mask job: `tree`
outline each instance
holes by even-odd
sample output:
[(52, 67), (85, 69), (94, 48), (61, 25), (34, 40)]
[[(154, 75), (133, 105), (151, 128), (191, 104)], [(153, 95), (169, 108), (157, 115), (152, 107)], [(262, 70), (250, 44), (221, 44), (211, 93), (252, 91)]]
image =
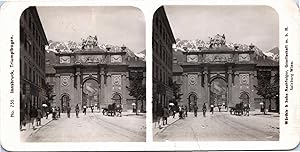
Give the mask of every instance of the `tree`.
[(49, 108), (50, 106), (51, 101), (53, 101), (55, 96), (56, 96), (53, 92), (54, 86), (49, 84), (48, 81), (45, 86), (46, 94), (46, 99), (47, 97), (46, 103)]
[(171, 83), (171, 87), (173, 91), (173, 102), (176, 107), (178, 106), (178, 103), (181, 99), (183, 94), (181, 92), (180, 88), (180, 84), (179, 84), (175, 81)]
[[(264, 72), (259, 72), (257, 77), (258, 79), (258, 85), (256, 86), (254, 85), (257, 91), (257, 94), (261, 96), (265, 99), (269, 101), (270, 104), (271, 105), (271, 100), (275, 98), (277, 100), (279, 93), (279, 73), (276, 73), (274, 77), (274, 81), (272, 82), (270, 82), (271, 78), (270, 73)], [(271, 110), (271, 106), (270, 106), (269, 107), (269, 111)], [(277, 110), (279, 110), (278, 107)], [(265, 101), (264, 104), (265, 106)]]
[[(144, 104), (143, 106), (143, 101), (147, 100), (146, 99), (146, 85), (142, 83), (142, 80), (134, 79), (130, 82), (130, 85), (126, 87), (128, 89), (129, 93), (129, 95), (135, 98), (136, 100), (136, 107), (138, 107), (138, 101), (141, 101), (141, 111), (143, 110)], [(137, 115), (137, 111), (136, 109), (136, 113)]]

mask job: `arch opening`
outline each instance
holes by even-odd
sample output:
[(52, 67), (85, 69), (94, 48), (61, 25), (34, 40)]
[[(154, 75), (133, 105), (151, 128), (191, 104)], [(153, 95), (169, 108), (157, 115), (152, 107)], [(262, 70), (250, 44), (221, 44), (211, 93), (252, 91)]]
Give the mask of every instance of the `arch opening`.
[(66, 112), (67, 105), (68, 106), (70, 106), (70, 95), (65, 93), (65, 94), (62, 95), (60, 101), (61, 99), (61, 107), (62, 113)]
[(94, 106), (98, 106), (99, 104), (99, 86), (98, 82), (94, 79), (92, 78), (88, 78), (90, 79), (85, 80), (82, 86), (82, 106), (84, 106), (84, 105), (89, 107)]
[(121, 102), (122, 98), (120, 94), (119, 93), (115, 93), (112, 98), (113, 103), (117, 103), (115, 104), (120, 105), (123, 104)]
[(219, 107), (225, 106), (223, 107), (226, 108), (228, 104), (227, 96), (228, 94), (228, 87), (227, 83), (224, 78), (217, 77), (212, 80), (211, 79), (210, 86), (210, 100), (209, 104), (212, 105)]
[(188, 98), (189, 103), (188, 106), (188, 111), (191, 112), (193, 107), (193, 106), (197, 104), (197, 100), (198, 98), (196, 94), (195, 93), (191, 93)]

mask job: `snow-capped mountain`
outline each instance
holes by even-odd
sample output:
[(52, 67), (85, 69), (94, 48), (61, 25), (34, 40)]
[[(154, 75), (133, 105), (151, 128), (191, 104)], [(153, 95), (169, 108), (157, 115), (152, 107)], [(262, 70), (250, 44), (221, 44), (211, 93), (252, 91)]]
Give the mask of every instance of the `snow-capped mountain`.
[(146, 50), (144, 50), (138, 53), (135, 53), (135, 55), (144, 61), (145, 61), (146, 54)]
[(271, 58), (276, 61), (279, 61), (279, 49), (280, 48), (276, 47), (272, 49), (267, 52), (264, 53), (265, 55)]
[[(201, 47), (205, 49), (209, 48), (209, 41), (204, 41), (199, 39), (193, 40), (182, 40), (178, 38), (176, 39), (176, 43), (173, 47), (175, 52), (178, 51), (183, 51), (181, 52), (190, 51), (199, 51), (198, 47)], [(277, 51), (275, 48), (270, 51), (266, 52), (264, 52), (256, 46), (254, 44), (254, 48), (253, 49), (257, 55), (262, 56), (268, 56), (272, 57), (273, 60), (277, 60), (278, 56), (278, 53), (279, 51), (277, 47)], [(227, 48), (234, 49), (234, 46), (239, 46), (238, 49), (240, 51), (248, 51), (250, 45), (244, 44), (240, 44), (228, 42), (225, 44)], [(186, 50), (183, 48), (186, 47)]]
[[(82, 49), (82, 44), (77, 42), (71, 41), (62, 42), (60, 41), (55, 41), (49, 40), (49, 45), (45, 47), (48, 53), (49, 52), (53, 52), (57, 53), (58, 51), (63, 52), (70, 52), (70, 53), (74, 51), (74, 50), (78, 50)], [(98, 47), (103, 50), (105, 50), (109, 47), (111, 52), (116, 52), (121, 51), (121, 46), (117, 46), (108, 44), (99, 44), (98, 42)], [(125, 51), (126, 51), (128, 56), (133, 57), (140, 57), (138, 56), (128, 48), (126, 48)]]

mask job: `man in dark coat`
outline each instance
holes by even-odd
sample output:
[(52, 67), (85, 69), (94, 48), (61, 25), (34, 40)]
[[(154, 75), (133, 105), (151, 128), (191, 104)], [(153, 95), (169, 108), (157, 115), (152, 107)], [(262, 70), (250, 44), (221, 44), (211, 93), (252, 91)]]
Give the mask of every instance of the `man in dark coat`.
[(80, 111), (78, 103), (75, 108), (76, 116), (78, 118), (79, 111)]
[(205, 116), (206, 112), (207, 109), (205, 104), (204, 102), (202, 110), (203, 112), (203, 116), (206, 117), (206, 114)]
[(186, 105), (184, 109), (185, 109), (185, 117), (189, 116), (188, 115), (188, 109)]
[(196, 103), (195, 103), (193, 108), (194, 112), (194, 116), (197, 117), (197, 115), (198, 107)]
[(37, 121), (36, 122), (37, 126), (40, 126), (41, 125), (42, 113), (41, 109), (39, 107), (37, 110), (37, 119), (36, 117)]
[(30, 110), (30, 114), (29, 112), (31, 122), (33, 129), (35, 129), (34, 122), (37, 116), (37, 111), (33, 106)]
[(67, 117), (70, 118), (70, 115), (71, 107), (68, 105), (66, 109), (67, 111)]
[(58, 105), (57, 110), (58, 114), (58, 118), (60, 118), (60, 107)]
[(161, 104), (158, 104), (157, 111), (156, 116), (157, 114), (157, 121), (159, 128), (161, 128), (160, 119), (162, 118), (163, 114), (163, 108)]
[(163, 112), (163, 125), (167, 125), (167, 119), (169, 116), (169, 111), (167, 107), (164, 107)]
[(21, 107), (20, 110), (20, 129), (22, 132), (22, 127), (25, 121), (25, 111), (23, 107)]

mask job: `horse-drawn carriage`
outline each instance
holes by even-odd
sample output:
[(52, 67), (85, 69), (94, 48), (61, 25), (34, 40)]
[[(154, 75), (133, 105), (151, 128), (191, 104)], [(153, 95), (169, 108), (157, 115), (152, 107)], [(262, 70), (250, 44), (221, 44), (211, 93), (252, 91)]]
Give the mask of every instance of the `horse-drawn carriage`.
[(112, 103), (114, 104), (109, 104), (107, 108), (102, 108), (102, 114), (108, 116), (120, 116), (121, 118), (122, 114), (122, 106), (120, 105), (115, 104), (117, 103)]
[(238, 115), (239, 116), (243, 115), (244, 112), (248, 113), (249, 116), (249, 110), (250, 110), (249, 106), (244, 106), (243, 102), (240, 103), (236, 104), (235, 107), (230, 107), (230, 114)]

